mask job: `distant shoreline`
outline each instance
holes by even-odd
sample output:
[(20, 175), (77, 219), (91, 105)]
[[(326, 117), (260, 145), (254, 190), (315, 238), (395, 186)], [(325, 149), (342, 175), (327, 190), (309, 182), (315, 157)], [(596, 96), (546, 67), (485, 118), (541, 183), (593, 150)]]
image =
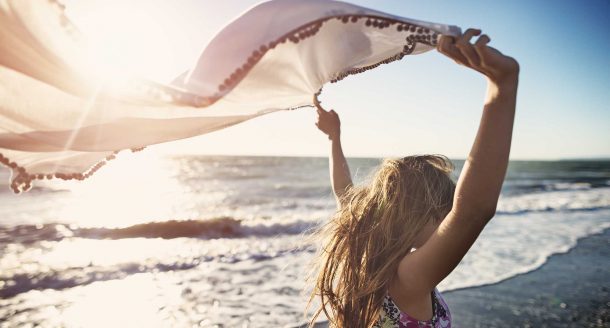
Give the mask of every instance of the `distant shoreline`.
[[(264, 158), (268, 157), (289, 158), (328, 158), (328, 155), (283, 155), (261, 154), (217, 154), (195, 153), (166, 153), (165, 155), (170, 157), (174, 156), (181, 157), (179, 156), (208, 157), (249, 157)], [(569, 158), (547, 159), (510, 159), (510, 162), (566, 162), (601, 161), (605, 162), (610, 161), (610, 157), (588, 157), (584, 158)], [(373, 160), (391, 157), (402, 157), (410, 155), (421, 154), (419, 153), (409, 153), (402, 155), (372, 156), (346, 156), (347, 159), (369, 159)], [(465, 158), (455, 158), (448, 156), (451, 160), (460, 161), (465, 161)]]

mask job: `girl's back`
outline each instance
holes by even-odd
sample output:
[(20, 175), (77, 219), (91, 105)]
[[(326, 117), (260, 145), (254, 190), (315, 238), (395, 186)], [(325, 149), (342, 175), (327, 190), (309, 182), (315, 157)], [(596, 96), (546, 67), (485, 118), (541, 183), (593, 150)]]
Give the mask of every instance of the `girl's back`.
[(340, 207), (324, 230), (328, 239), (321, 250), (320, 271), (312, 297), (320, 296), (321, 307), (312, 321), (323, 311), (328, 317), (333, 327), (372, 327), (451, 327), (451, 314), (436, 287), (461, 261), (487, 223), (494, 217), (498, 200), (508, 164), (516, 102), (519, 66), (515, 60), (488, 46), (489, 36), (483, 35), (472, 45), (469, 40), (481, 30), (470, 29), (456, 39), (442, 35), (438, 44), (438, 50), (460, 64), (482, 73), (487, 77), (488, 85), (484, 108), (476, 138), (456, 185), (448, 174), (453, 168), (451, 162), (443, 155), (422, 155), (385, 160), (369, 185), (353, 187), (345, 158), (341, 150), (338, 114), (318, 108), (319, 121), (316, 125), (328, 135), (332, 143), (332, 154), (330, 164), (333, 189)]

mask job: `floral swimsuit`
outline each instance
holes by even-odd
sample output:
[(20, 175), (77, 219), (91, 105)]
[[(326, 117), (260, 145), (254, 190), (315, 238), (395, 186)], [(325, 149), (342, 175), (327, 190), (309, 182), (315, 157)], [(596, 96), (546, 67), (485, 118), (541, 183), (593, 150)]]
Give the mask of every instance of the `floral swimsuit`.
[(389, 295), (386, 295), (382, 306), (383, 310), (380, 319), (373, 327), (376, 328), (451, 328), (451, 316), (447, 305), (438, 291), (435, 288), (432, 294), (433, 315), (430, 320), (422, 321), (415, 319), (406, 313), (401, 311)]

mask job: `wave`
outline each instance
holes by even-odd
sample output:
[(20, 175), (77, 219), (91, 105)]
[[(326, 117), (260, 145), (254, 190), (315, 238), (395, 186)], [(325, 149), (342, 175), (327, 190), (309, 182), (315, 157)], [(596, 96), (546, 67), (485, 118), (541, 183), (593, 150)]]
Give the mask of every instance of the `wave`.
[(0, 290), (0, 298), (9, 298), (33, 290), (51, 289), (60, 290), (88, 284), (97, 281), (103, 281), (115, 279), (121, 279), (132, 274), (147, 272), (161, 272), (191, 269), (200, 263), (192, 264), (188, 263), (166, 264), (160, 263), (150, 266), (133, 263), (124, 264), (117, 267), (76, 267), (65, 269), (61, 271), (52, 271), (33, 273), (21, 273), (12, 275), (9, 277), (2, 277), (2, 280), (6, 282)]
[(237, 252), (226, 254), (205, 255), (189, 258), (183, 258), (174, 262), (164, 262), (160, 259), (151, 259), (141, 262), (128, 262), (110, 266), (98, 265), (78, 266), (64, 268), (40, 270), (35, 272), (20, 270), (16, 272), (7, 271), (0, 274), (0, 281), (4, 282), (0, 287), (0, 299), (8, 298), (34, 290), (42, 290), (46, 289), (61, 290), (89, 284), (94, 282), (121, 279), (134, 274), (152, 272), (156, 273), (163, 272), (181, 271), (193, 269), (201, 264), (215, 261), (225, 263), (236, 263), (244, 261), (262, 261), (304, 251), (310, 253), (315, 250), (309, 245), (282, 249), (278, 249), (265, 253), (254, 251)]
[(565, 254), (572, 251), (580, 243), (586, 238), (590, 238), (592, 235), (605, 234), (610, 230), (610, 222), (604, 222), (601, 224), (590, 228), (575, 235), (569, 236), (564, 244), (556, 245), (552, 248), (538, 247), (540, 253), (532, 263), (526, 265), (512, 266), (510, 270), (502, 270), (502, 273), (494, 272), (485, 272), (485, 270), (476, 270), (475, 275), (471, 272), (460, 272), (461, 266), (446, 279), (438, 287), (444, 291), (456, 291), (466, 289), (493, 285), (501, 283), (506, 280), (538, 270), (549, 261), (550, 258), (561, 254)]
[(10, 227), (0, 227), (0, 243), (14, 243), (29, 244), (44, 240), (49, 241), (58, 241), (69, 237), (96, 239), (152, 238), (172, 239), (177, 238), (191, 238), (208, 239), (227, 238), (264, 237), (287, 234), (301, 234), (316, 227), (316, 222), (311, 221), (299, 220), (286, 223), (261, 224), (244, 224), (244, 221), (228, 217), (222, 217), (206, 220), (175, 220), (145, 223), (121, 228), (85, 228), (57, 223), (34, 225), (21, 225)]
[(560, 212), (558, 211), (567, 212), (573, 212), (596, 211), (601, 210), (610, 209), (610, 205), (596, 206), (573, 207), (571, 206), (563, 207), (544, 206), (544, 205), (537, 208), (527, 208), (529, 209), (521, 208), (499, 209), (496, 212), (497, 215), (521, 215), (530, 213), (549, 212)]
[[(0, 244), (14, 243), (29, 244), (44, 240), (51, 241), (57, 241), (70, 237), (94, 239), (155, 238), (169, 239), (180, 238), (194, 238), (203, 239), (265, 237), (288, 234), (290, 235), (306, 233), (318, 226), (318, 221), (313, 219), (285, 221), (270, 219), (253, 221), (236, 219), (232, 217), (223, 216), (218, 218), (198, 220), (173, 220), (143, 223), (121, 228), (89, 227), (80, 227), (57, 222), (35, 225), (0, 226)], [(610, 209), (610, 188), (596, 188), (584, 190), (575, 190), (573, 186), (566, 189), (547, 192), (539, 192), (501, 197), (497, 207), (496, 214), (501, 215), (526, 215), (530, 213), (551, 212), (555, 213), (566, 212), (591, 212)], [(277, 202), (282, 211), (293, 210), (300, 205), (297, 201)], [(304, 202), (304, 207), (310, 209), (315, 205), (320, 205), (313, 202)], [(330, 216), (330, 212), (319, 214), (324, 218)]]
[(580, 189), (576, 186), (564, 186), (564, 189), (544, 192), (531, 193), (501, 197), (497, 208), (496, 214), (512, 215), (519, 215), (538, 212), (563, 212), (586, 211), (592, 211), (610, 209), (610, 188), (602, 188)]

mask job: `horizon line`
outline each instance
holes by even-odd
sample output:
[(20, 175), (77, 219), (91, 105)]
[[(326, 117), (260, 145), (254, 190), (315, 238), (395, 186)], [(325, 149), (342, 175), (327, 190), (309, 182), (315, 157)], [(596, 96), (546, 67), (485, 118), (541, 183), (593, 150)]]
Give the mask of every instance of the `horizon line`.
[[(225, 153), (195, 153), (177, 152), (175, 153), (169, 152), (167, 153), (162, 153), (163, 156), (207, 156), (214, 157), (212, 156), (237, 157), (275, 157), (298, 158), (328, 158), (330, 155), (310, 154), (270, 154), (266, 153), (254, 154), (255, 153), (247, 154)], [(544, 158), (509, 158), (509, 161), (610, 161), (610, 156), (581, 156), (577, 157)], [(360, 156), (345, 156), (346, 159), (372, 159), (391, 158), (404, 157), (404, 156), (386, 155), (379, 155), (375, 156), (367, 155), (362, 155)], [(453, 160), (464, 161), (466, 158), (455, 157), (444, 155)], [(421, 153), (413, 153), (405, 156), (416, 155)]]

